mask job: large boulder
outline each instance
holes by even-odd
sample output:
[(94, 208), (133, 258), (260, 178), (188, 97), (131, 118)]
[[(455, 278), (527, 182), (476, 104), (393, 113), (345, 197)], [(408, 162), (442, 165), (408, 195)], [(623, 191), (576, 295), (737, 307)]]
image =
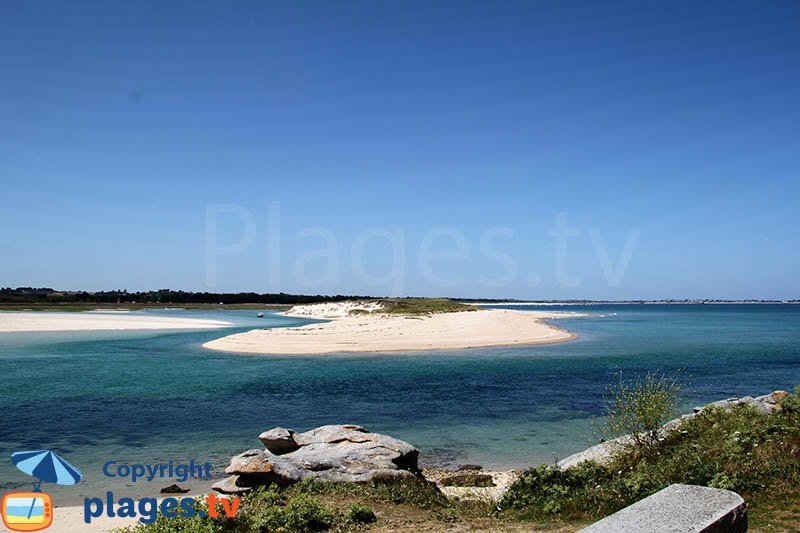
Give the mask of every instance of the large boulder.
[(299, 447), (294, 438), (295, 432), (289, 429), (278, 427), (264, 432), (259, 435), (259, 439), (272, 454), (279, 455), (296, 451)]
[[(360, 426), (350, 425), (331, 425), (317, 428), (304, 433), (298, 433), (282, 428), (276, 428), (261, 434), (260, 439), (268, 446), (266, 450), (251, 449), (233, 457), (225, 471), (230, 477), (215, 484), (213, 488), (224, 493), (244, 493), (257, 486), (273, 484), (287, 486), (307, 478), (336, 482), (353, 482), (362, 483), (388, 479), (413, 478), (419, 476), (418, 461), (419, 451), (409, 444), (389, 436), (373, 433)], [(289, 438), (295, 445), (295, 450), (285, 451), (290, 447)]]

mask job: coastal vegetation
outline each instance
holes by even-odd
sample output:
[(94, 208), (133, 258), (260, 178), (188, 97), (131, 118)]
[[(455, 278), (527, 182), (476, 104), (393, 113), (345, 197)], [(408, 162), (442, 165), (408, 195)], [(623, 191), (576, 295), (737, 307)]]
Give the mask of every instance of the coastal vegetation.
[(757, 531), (790, 531), (800, 520), (800, 429), (800, 387), (780, 401), (782, 409), (768, 415), (750, 405), (740, 404), (727, 409), (710, 407), (671, 430), (663, 432), (653, 441), (646, 444), (647, 453), (641, 453), (640, 442), (621, 447), (610, 463), (605, 466), (589, 461), (565, 470), (552, 466), (542, 466), (529, 470), (506, 493), (500, 505), (508, 518), (560, 522), (593, 521), (621, 509), (674, 483), (684, 483), (732, 490), (740, 494), (748, 504), (751, 526)]
[[(137, 533), (202, 531), (206, 532), (283, 531), (287, 532), (372, 530), (441, 531), (461, 526), (472, 529), (573, 531), (677, 482), (733, 490), (743, 496), (749, 508), (751, 531), (792, 531), (800, 518), (800, 386), (779, 400), (780, 408), (769, 415), (746, 403), (724, 408), (707, 406), (701, 413), (668, 430), (652, 433), (647, 441), (628, 441), (605, 466), (589, 460), (564, 470), (546, 465), (527, 470), (509, 489), (500, 502), (448, 500), (433, 484), (420, 480), (399, 480), (364, 484), (319, 482), (309, 479), (282, 490), (272, 485), (242, 497), (241, 510), (234, 519), (160, 518), (154, 523), (131, 528)], [(643, 426), (617, 425), (619, 429), (639, 426), (646, 430), (671, 412), (680, 390), (674, 378), (650, 374), (640, 380), (615, 387), (610, 398), (609, 419), (629, 421)]]
[[(282, 490), (275, 486), (259, 489), (242, 497), (240, 506), (235, 518), (226, 518), (223, 512), (216, 518), (202, 518), (197, 514), (190, 518), (167, 518), (160, 516), (151, 524), (143, 524), (120, 530), (135, 533), (223, 533), (269, 532), (350, 531), (362, 529), (377, 521), (376, 510), (380, 512), (383, 522), (397, 520), (403, 522), (428, 521), (446, 523), (457, 518), (458, 514), (454, 507), (433, 484), (414, 480), (389, 481), (370, 484), (340, 483), (326, 483), (308, 479)], [(197, 503), (196, 510), (207, 514), (206, 503)]]

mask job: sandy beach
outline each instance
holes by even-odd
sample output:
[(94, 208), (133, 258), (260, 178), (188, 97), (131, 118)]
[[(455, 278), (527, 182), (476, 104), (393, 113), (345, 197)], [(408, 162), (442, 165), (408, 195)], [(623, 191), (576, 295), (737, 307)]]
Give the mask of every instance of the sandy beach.
[[(108, 532), (118, 530), (119, 528), (135, 526), (140, 524), (139, 517), (110, 517), (105, 513), (101, 516), (92, 518), (90, 524), (85, 524), (84, 513), (84, 505), (68, 506), (59, 507), (55, 504), (53, 512), (53, 524), (45, 530), (49, 533), (67, 533), (87, 531), (100, 532)], [(181, 499), (186, 498), (192, 498), (199, 500), (205, 497), (212, 490), (208, 489), (197, 493), (164, 495), (160, 494), (151, 496), (156, 498), (160, 503), (165, 496)], [(219, 498), (225, 497), (220, 494), (215, 494)], [(5, 531), (1, 524), (0, 531)]]
[(84, 510), (83, 506), (77, 506), (59, 507), (55, 506), (53, 512), (53, 524), (46, 531), (54, 533), (68, 533), (86, 531), (105, 532), (112, 531), (119, 528), (133, 526), (139, 523), (138, 518), (124, 518), (116, 517), (112, 518), (105, 515), (92, 519), (91, 524), (86, 524), (84, 520)]
[(408, 316), (387, 314), (381, 314), (375, 303), (366, 304), (367, 308), (355, 302), (295, 306), (284, 314), (291, 316), (330, 320), (326, 322), (290, 328), (259, 329), (227, 336), (204, 344), (208, 349), (242, 353), (291, 355), (296, 354), (320, 354), (350, 352), (379, 352), (460, 349), (497, 346), (557, 343), (575, 338), (574, 334), (545, 323), (543, 319), (583, 316), (574, 313), (493, 309)]
[(128, 330), (209, 329), (227, 327), (233, 324), (228, 322), (215, 320), (140, 315), (132, 313), (122, 313), (76, 312), (70, 313), (48, 312), (1, 312), (0, 317), (0, 332), (74, 331), (105, 330)]

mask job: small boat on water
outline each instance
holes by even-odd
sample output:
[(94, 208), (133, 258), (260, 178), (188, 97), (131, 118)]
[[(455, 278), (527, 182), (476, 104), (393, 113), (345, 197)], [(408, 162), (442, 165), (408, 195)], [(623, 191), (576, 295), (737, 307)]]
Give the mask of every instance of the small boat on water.
[(263, 318), (264, 317), (264, 313), (262, 312), (260, 312), (256, 315), (260, 318)]

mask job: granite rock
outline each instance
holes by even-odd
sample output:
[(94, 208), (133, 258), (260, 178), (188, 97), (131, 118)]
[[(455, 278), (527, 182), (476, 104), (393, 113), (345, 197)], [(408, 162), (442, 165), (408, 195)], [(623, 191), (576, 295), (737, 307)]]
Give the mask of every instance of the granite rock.
[(272, 454), (279, 455), (296, 451), (299, 447), (294, 438), (295, 431), (285, 428), (277, 427), (259, 434), (259, 439)]
[[(307, 478), (312, 478), (324, 481), (366, 483), (380, 480), (414, 478), (420, 475), (417, 464), (419, 451), (409, 444), (389, 436), (370, 432), (363, 427), (351, 425), (333, 425), (320, 427), (304, 433), (278, 428), (263, 433), (260, 437), (269, 448), (265, 450), (252, 449), (233, 457), (225, 472), (233, 476), (216, 484), (214, 489), (229, 493), (241, 493), (260, 485), (276, 484), (282, 486), (287, 486)], [(285, 442), (290, 437), (297, 446), (293, 451), (284, 451), (286, 447), (279, 446), (280, 454), (274, 453), (269, 447), (277, 440)]]

